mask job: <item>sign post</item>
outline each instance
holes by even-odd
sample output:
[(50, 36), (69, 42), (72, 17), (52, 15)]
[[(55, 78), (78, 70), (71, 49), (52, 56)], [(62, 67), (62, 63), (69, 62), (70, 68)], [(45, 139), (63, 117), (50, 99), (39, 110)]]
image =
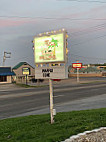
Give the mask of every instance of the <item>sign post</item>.
[(26, 75), (26, 86), (27, 84), (27, 73)]
[[(54, 122), (55, 109), (53, 109), (53, 79), (64, 79), (68, 78), (68, 67), (66, 66), (67, 60), (67, 56), (68, 52), (66, 52), (67, 50), (67, 38), (68, 36), (66, 30), (63, 29), (58, 31), (53, 31), (40, 34), (34, 37), (33, 44), (34, 42), (34, 58), (36, 67), (35, 68), (35, 78), (38, 79), (47, 79), (49, 80), (50, 96), (50, 108), (51, 120), (51, 124), (55, 123)], [(57, 66), (52, 66), (52, 64), (57, 64)]]
[(77, 81), (79, 84), (79, 68), (77, 68)]
[(26, 67), (25, 66), (22, 70), (23, 75), (25, 75), (26, 79), (26, 86), (27, 84), (27, 79), (29, 74), (30, 76), (30, 68)]
[(51, 119), (51, 124), (55, 123), (54, 122), (53, 107), (53, 83), (52, 79), (49, 79), (49, 83), (50, 91), (50, 107)]

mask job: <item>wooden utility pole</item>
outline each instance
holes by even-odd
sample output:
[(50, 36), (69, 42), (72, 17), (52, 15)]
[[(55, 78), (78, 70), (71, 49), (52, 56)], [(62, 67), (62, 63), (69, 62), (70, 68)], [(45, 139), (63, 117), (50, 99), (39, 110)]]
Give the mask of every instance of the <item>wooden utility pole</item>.
[[(11, 56), (11, 52), (4, 52), (3, 61), (3, 65), (4, 67), (6, 58), (11, 58), (10, 54)], [(9, 54), (9, 56), (5, 56), (8, 54)]]

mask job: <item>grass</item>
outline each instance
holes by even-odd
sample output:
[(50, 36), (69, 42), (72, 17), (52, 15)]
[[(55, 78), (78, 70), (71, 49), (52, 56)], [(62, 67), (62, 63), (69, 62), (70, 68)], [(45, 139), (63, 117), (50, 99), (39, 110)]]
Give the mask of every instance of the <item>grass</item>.
[(94, 81), (84, 82), (80, 82), (80, 84), (88, 84), (101, 83), (106, 83), (105, 79), (104, 81), (102, 80), (96, 80), (98, 81)]
[(55, 117), (55, 123), (51, 125), (50, 122), (50, 116), (49, 114), (41, 115), (30, 116), (15, 118), (0, 120), (0, 142), (57, 142), (62, 141), (71, 136), (85, 131), (90, 130), (101, 127), (105, 127), (106, 125), (106, 108), (101, 108), (103, 109), (91, 110), (77, 111), (69, 112), (57, 113), (57, 115)]
[(27, 88), (34, 88), (43, 87), (47, 87), (49, 85), (40, 85), (34, 86), (23, 84), (19, 83), (15, 83), (17, 86)]

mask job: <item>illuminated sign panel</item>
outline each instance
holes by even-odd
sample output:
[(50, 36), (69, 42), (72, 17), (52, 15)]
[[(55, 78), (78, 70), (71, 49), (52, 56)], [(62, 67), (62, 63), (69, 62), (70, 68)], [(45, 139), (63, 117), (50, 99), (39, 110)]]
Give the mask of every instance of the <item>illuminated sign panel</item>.
[(25, 68), (22, 69), (23, 76), (24, 75), (30, 75), (30, 68), (25, 67)]
[(58, 62), (65, 62), (65, 32), (60, 32), (60, 33), (48, 35), (38, 36), (34, 38), (34, 49), (35, 63), (43, 63)]
[(82, 63), (72, 63), (72, 67), (75, 68), (82, 68)]

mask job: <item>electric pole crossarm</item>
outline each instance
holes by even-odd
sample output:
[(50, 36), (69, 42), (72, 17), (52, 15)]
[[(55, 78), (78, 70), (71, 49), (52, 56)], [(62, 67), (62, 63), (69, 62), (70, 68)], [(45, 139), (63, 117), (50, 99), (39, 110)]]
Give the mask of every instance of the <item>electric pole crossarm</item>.
[[(3, 61), (3, 65), (4, 67), (6, 58), (11, 58), (11, 53), (12, 52), (6, 52), (4, 51)], [(10, 55), (10, 56), (6, 56), (7, 54)]]

